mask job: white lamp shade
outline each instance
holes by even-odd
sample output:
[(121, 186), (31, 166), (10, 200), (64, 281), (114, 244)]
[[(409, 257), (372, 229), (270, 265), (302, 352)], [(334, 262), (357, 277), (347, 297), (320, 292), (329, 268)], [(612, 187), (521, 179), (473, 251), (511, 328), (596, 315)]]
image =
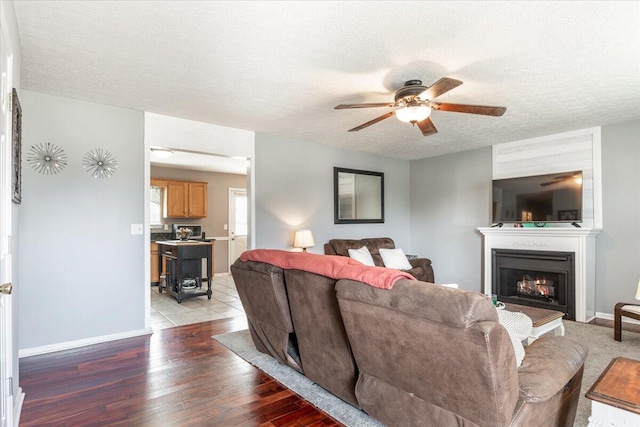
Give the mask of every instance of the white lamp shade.
[(293, 246), (297, 248), (305, 248), (313, 247), (315, 244), (313, 236), (311, 231), (307, 229), (303, 230), (300, 230), (295, 233)]
[(419, 122), (430, 116), (431, 108), (427, 106), (421, 105), (416, 106), (409, 106), (396, 110), (395, 114), (399, 120), (404, 122), (411, 123), (415, 123)]
[(640, 300), (640, 281), (639, 279), (637, 291), (635, 298), (638, 300)]

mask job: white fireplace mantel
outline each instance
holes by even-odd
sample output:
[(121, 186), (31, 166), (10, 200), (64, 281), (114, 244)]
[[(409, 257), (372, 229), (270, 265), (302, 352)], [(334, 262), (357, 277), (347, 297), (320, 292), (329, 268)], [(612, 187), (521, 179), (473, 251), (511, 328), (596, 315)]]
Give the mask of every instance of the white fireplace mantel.
[(585, 322), (592, 320), (595, 316), (595, 238), (602, 230), (598, 228), (552, 227), (537, 228), (495, 227), (481, 227), (477, 229), (484, 235), (484, 275), (483, 288), (485, 294), (491, 295), (492, 273), (492, 249), (512, 249), (569, 252), (575, 253), (575, 305), (576, 321)]

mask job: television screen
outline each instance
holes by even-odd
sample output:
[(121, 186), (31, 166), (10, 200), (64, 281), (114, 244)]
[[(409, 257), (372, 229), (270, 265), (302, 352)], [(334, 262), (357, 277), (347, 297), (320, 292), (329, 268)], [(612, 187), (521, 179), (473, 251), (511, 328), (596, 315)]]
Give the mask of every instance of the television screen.
[(582, 171), (573, 171), (553, 174), (493, 180), (493, 223), (516, 222), (563, 222), (576, 223), (582, 221)]

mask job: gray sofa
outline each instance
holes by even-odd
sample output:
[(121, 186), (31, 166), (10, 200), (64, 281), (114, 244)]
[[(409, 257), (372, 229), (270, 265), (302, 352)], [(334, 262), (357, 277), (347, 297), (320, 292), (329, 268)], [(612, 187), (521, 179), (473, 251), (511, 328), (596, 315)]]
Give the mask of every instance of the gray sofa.
[(354, 280), (337, 280), (300, 270), (284, 270), (272, 265), (254, 261), (237, 260), (231, 270), (245, 311), (256, 348), (298, 371), (330, 392), (389, 426), (573, 426), (587, 351), (585, 347), (566, 337), (543, 337), (527, 347), (523, 364), (516, 368), (514, 352), (506, 330), (500, 325), (496, 311), (488, 298), (476, 292), (447, 288), (428, 283), (403, 279), (396, 282), (391, 290), (379, 289)]
[[(348, 249), (357, 249), (366, 246), (371, 254), (374, 262), (376, 266), (384, 266), (382, 258), (379, 252), (380, 248), (391, 249), (395, 249), (395, 244), (392, 238), (368, 238), (355, 240), (353, 239), (333, 239), (324, 245), (324, 249), (325, 255), (330, 255), (349, 256)], [(426, 258), (410, 258), (408, 260), (412, 267), (410, 270), (403, 270), (414, 276), (416, 279), (427, 282), (434, 283), (434, 275), (431, 260)]]

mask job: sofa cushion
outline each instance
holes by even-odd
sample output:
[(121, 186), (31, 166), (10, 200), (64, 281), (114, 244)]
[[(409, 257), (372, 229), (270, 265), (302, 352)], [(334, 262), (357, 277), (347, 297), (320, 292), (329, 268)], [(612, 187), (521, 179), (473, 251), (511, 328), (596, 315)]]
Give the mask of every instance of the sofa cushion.
[(527, 402), (542, 402), (553, 396), (567, 384), (584, 363), (589, 349), (571, 338), (565, 337), (548, 336), (540, 338), (527, 347), (526, 354), (522, 364), (518, 370), (520, 398)]
[(373, 259), (369, 251), (366, 246), (364, 246), (358, 249), (353, 249), (349, 248), (348, 251), (349, 257), (365, 265), (370, 266), (375, 266)]
[(380, 248), (379, 252), (381, 256), (385, 267), (403, 270), (408, 270), (412, 269), (412, 265), (409, 262), (405, 254), (401, 248), (391, 249), (384, 248)]
[(379, 249), (382, 248), (394, 249), (395, 247), (394, 241), (390, 238), (366, 238), (357, 240), (353, 239), (333, 239), (328, 242), (328, 244), (336, 255), (345, 256), (349, 256), (348, 249), (360, 249), (363, 245), (367, 247), (373, 259), (376, 266), (384, 266), (382, 259), (379, 253)]

